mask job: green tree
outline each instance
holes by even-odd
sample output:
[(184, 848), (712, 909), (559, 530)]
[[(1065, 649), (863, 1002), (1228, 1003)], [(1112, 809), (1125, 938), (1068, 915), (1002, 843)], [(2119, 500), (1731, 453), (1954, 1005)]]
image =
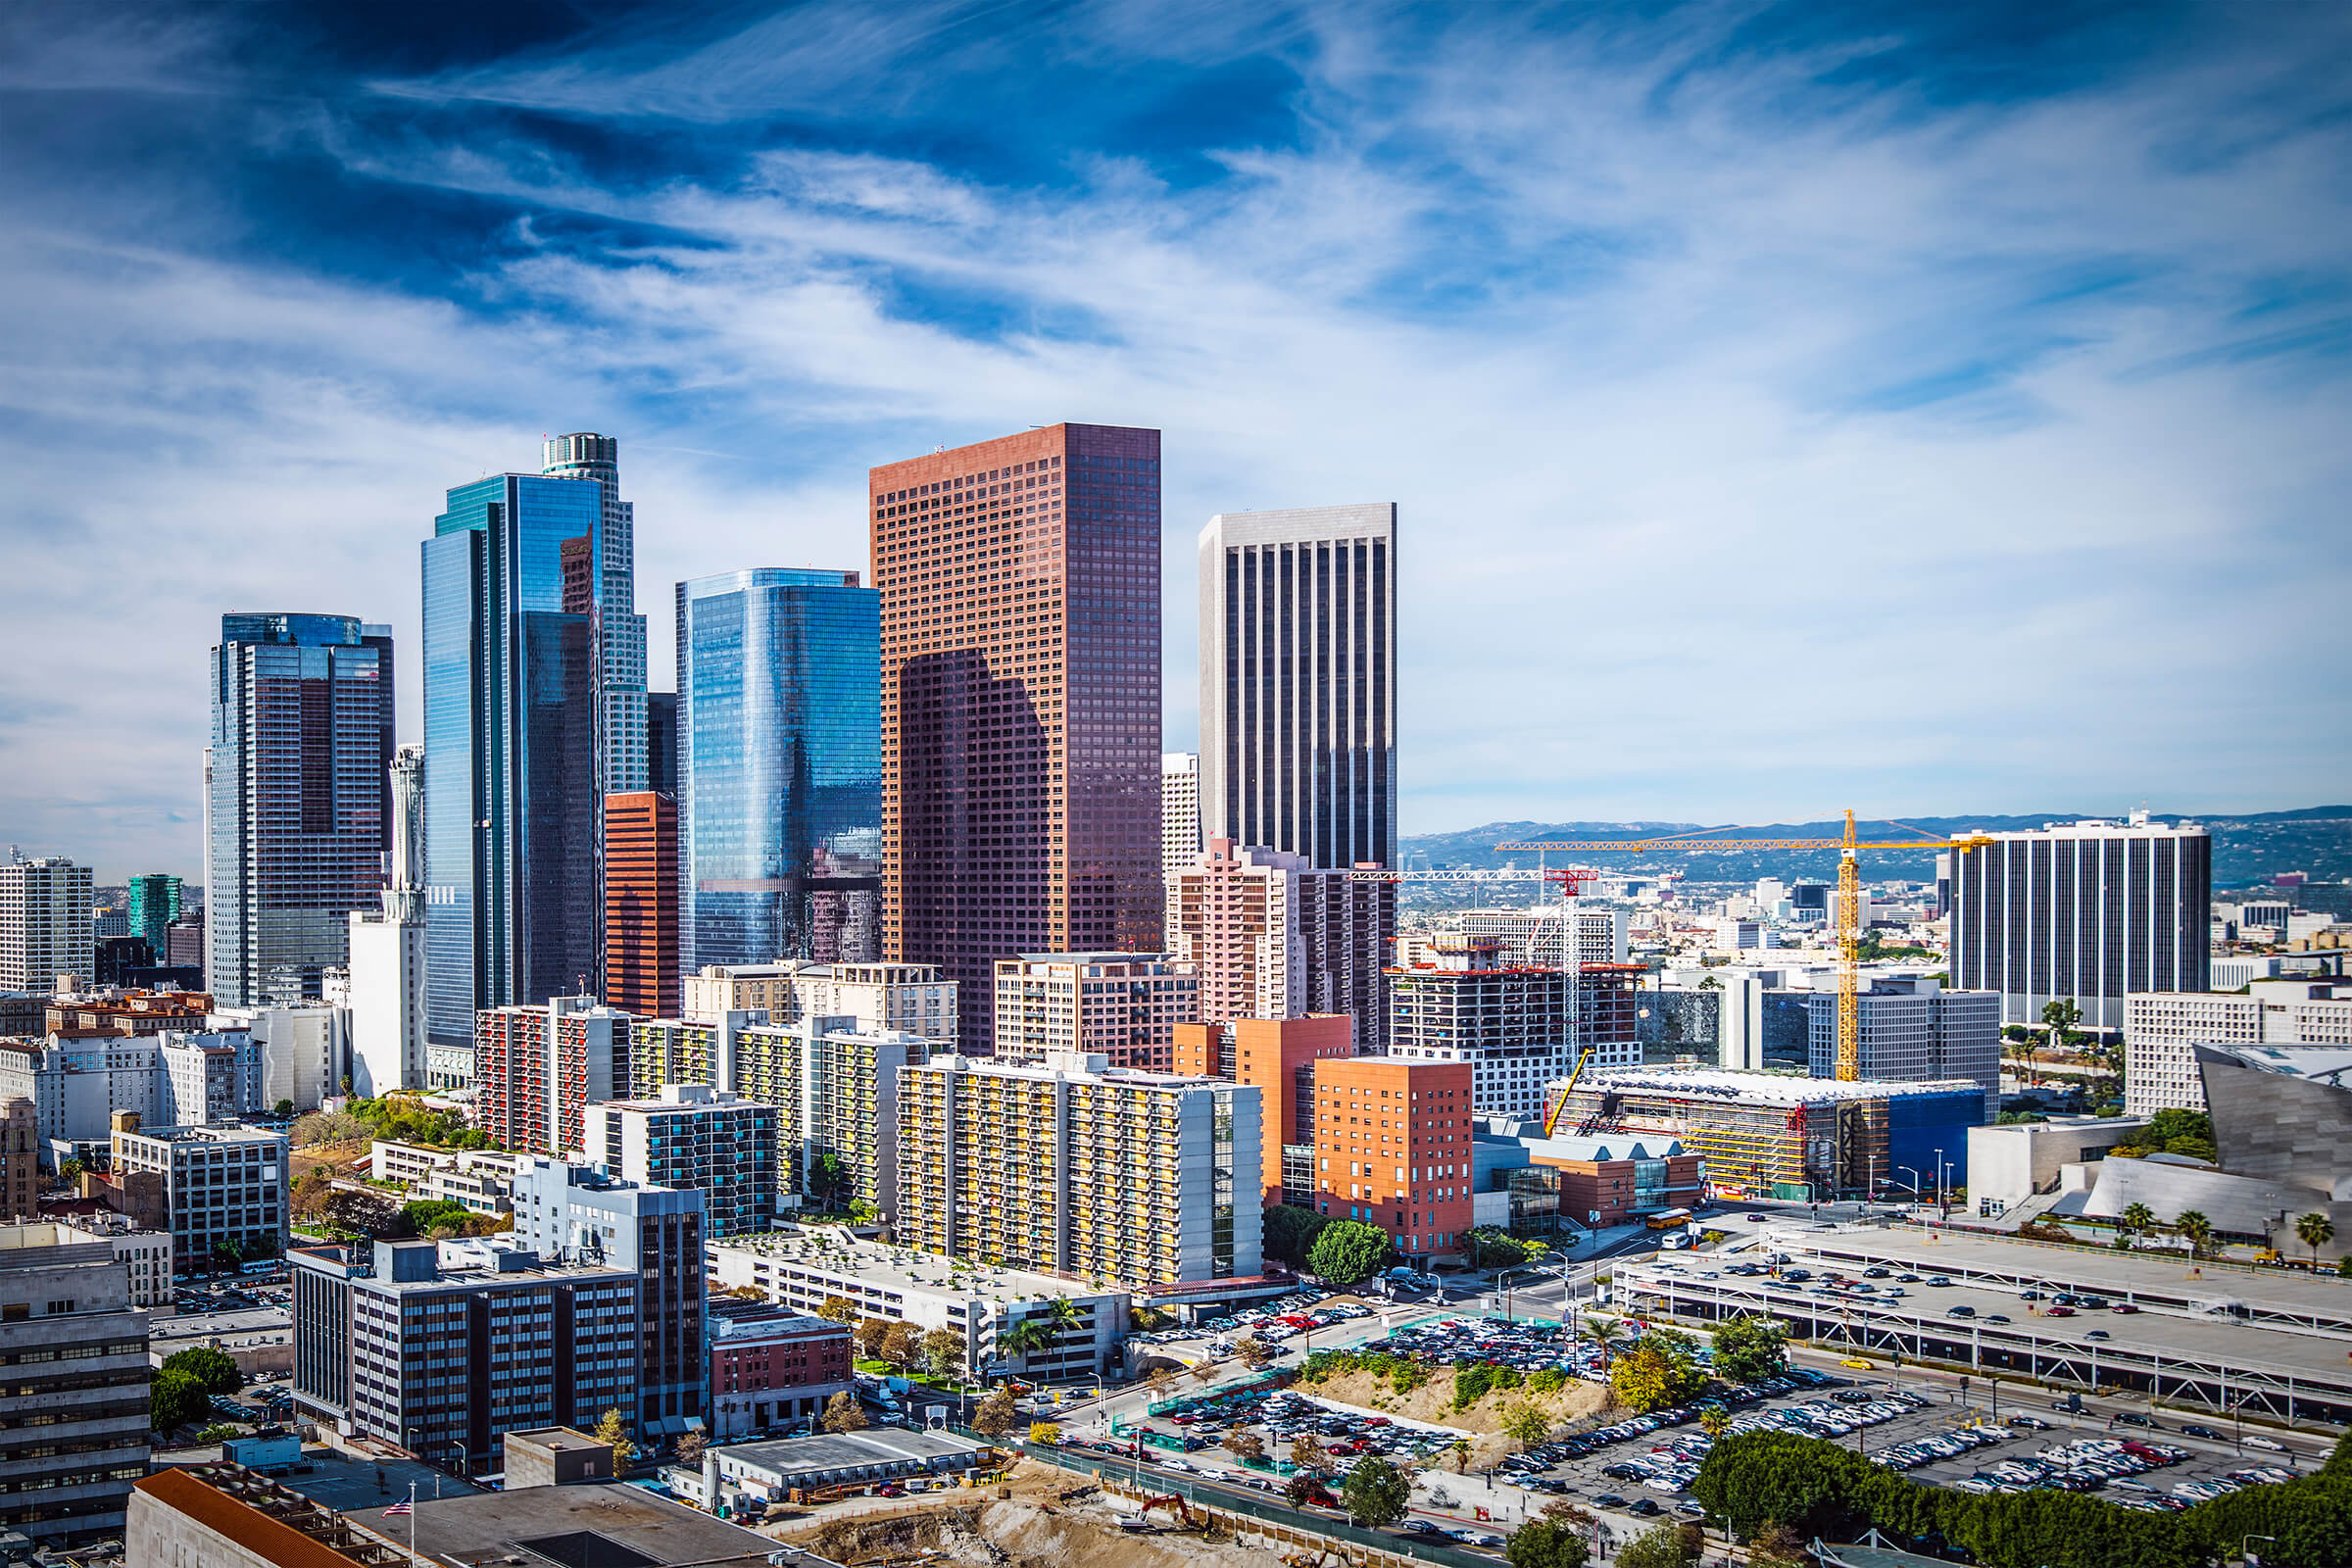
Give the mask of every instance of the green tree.
[(1512, 1568), (1583, 1568), (1591, 1554), (1585, 1536), (1564, 1522), (1539, 1517), (1525, 1523), (1509, 1537), (1505, 1544), (1503, 1555)]
[(2311, 1250), (2313, 1265), (2316, 1270), (2320, 1249), (2334, 1238), (2335, 1230), (2331, 1221), (2325, 1212), (2312, 1211), (2299, 1216), (2295, 1222), (2295, 1233), (2298, 1239)]
[(274, 1115), (280, 1118), (287, 1118), (292, 1116), (295, 1108), (294, 1102), (290, 1099), (279, 1099), (274, 1107)]
[(2214, 1136), (2210, 1113), (2168, 1106), (2153, 1113), (2145, 1136), (2149, 1143), (2158, 1146), (2169, 1145), (2174, 1139), (2192, 1138), (2210, 1142)]
[(1244, 1430), (1236, 1430), (1226, 1433), (1220, 1443), (1223, 1447), (1245, 1461), (1264, 1459), (1266, 1450), (1263, 1440), (1254, 1433)]
[(1410, 1484), (1403, 1472), (1393, 1462), (1376, 1455), (1360, 1459), (1342, 1485), (1341, 1499), (1352, 1520), (1378, 1529), (1402, 1519), (1410, 1507)]
[(2175, 1220), (2174, 1229), (2191, 1244), (2192, 1256), (2201, 1256), (2210, 1245), (2213, 1233), (2212, 1222), (2203, 1212), (2193, 1209), (2181, 1212)]
[(637, 1450), (621, 1409), (613, 1406), (605, 1412), (593, 1434), (596, 1441), (612, 1448), (615, 1474), (623, 1473), (635, 1459)]
[(161, 1363), (160, 1371), (186, 1374), (209, 1396), (224, 1396), (236, 1393), (246, 1385), (247, 1379), (230, 1355), (216, 1348), (200, 1347), (174, 1352)]
[(2143, 1234), (2153, 1229), (2156, 1224), (2156, 1215), (2145, 1203), (2133, 1202), (2122, 1211), (2116, 1222), (2118, 1230), (2126, 1235)]
[(85, 1169), (84, 1163), (76, 1158), (68, 1158), (60, 1162), (57, 1168), (60, 1181), (70, 1187), (77, 1189), (79, 1180)]
[(1629, 1543), (1618, 1551), (1615, 1560), (1617, 1568), (1694, 1568), (1703, 1553), (1703, 1532), (1695, 1524), (1662, 1521)]
[(1609, 1372), (1609, 1384), (1619, 1399), (1629, 1408), (1642, 1413), (1684, 1403), (1696, 1395), (1706, 1380), (1689, 1357), (1670, 1344), (1658, 1344), (1658, 1334), (1648, 1335), (1628, 1353), (1617, 1358)]
[(1315, 1239), (1330, 1221), (1310, 1209), (1288, 1203), (1266, 1204), (1263, 1213), (1263, 1250), (1266, 1254), (1295, 1266), (1305, 1266)]
[(858, 1320), (852, 1331), (858, 1354), (863, 1359), (879, 1359), (883, 1343), (893, 1325), (887, 1320), (869, 1316)]
[(1319, 1440), (1309, 1434), (1294, 1440), (1290, 1445), (1288, 1456), (1296, 1471), (1312, 1476), (1326, 1475), (1330, 1468), (1329, 1454)]
[(170, 1433), (202, 1419), (210, 1409), (209, 1398), (200, 1383), (186, 1372), (159, 1370), (151, 1384), (150, 1418), (152, 1428), (159, 1433)]
[(1720, 1439), (1728, 1427), (1729, 1418), (1723, 1409), (1712, 1404), (1701, 1410), (1698, 1423), (1703, 1433), (1711, 1441)]
[(858, 1318), (857, 1307), (846, 1298), (836, 1295), (828, 1295), (820, 1302), (816, 1315), (826, 1320), (847, 1326), (855, 1325)]
[(2041, 1019), (2048, 1032), (2048, 1044), (2054, 1048), (2059, 1046), (2081, 1021), (2082, 1013), (2072, 998), (2050, 1001), (2041, 1008)]
[(1017, 1412), (1010, 1390), (1000, 1387), (989, 1395), (978, 1406), (973, 1417), (973, 1430), (991, 1442), (1000, 1440), (1016, 1425)]
[(852, 1176), (837, 1152), (831, 1150), (822, 1150), (808, 1165), (807, 1181), (808, 1192), (829, 1211), (837, 1211), (848, 1200), (854, 1184)]
[(1029, 1427), (1028, 1440), (1031, 1444), (1042, 1446), (1056, 1446), (1062, 1442), (1063, 1432), (1059, 1424), (1050, 1421), (1035, 1421)]
[(1715, 1369), (1728, 1383), (1744, 1384), (1759, 1382), (1780, 1375), (1787, 1367), (1787, 1354), (1782, 1332), (1768, 1320), (1743, 1314), (1724, 1322), (1711, 1336)]
[(1309, 1250), (1309, 1268), (1326, 1283), (1342, 1289), (1358, 1283), (1385, 1268), (1394, 1254), (1388, 1234), (1376, 1226), (1359, 1221), (1334, 1220), (1320, 1231)]
[(674, 1440), (673, 1450), (678, 1463), (688, 1465), (699, 1464), (707, 1447), (707, 1439), (700, 1430), (689, 1430)]
[(1027, 1318), (1013, 1324), (998, 1335), (996, 1344), (999, 1359), (1008, 1371), (1014, 1363), (1029, 1355), (1047, 1348), (1054, 1342), (1054, 1331), (1047, 1320), (1039, 1318)]
[(1551, 1428), (1550, 1418), (1542, 1410), (1526, 1401), (1514, 1401), (1505, 1406), (1501, 1414), (1501, 1428), (1504, 1434), (1523, 1448), (1539, 1444), (1548, 1436)]
[(1597, 1316), (1587, 1316), (1581, 1328), (1581, 1335), (1596, 1344), (1602, 1349), (1604, 1369), (1611, 1363), (1615, 1346), (1626, 1336), (1622, 1324), (1614, 1319)]
[(933, 1376), (944, 1379), (956, 1378), (963, 1372), (966, 1348), (964, 1336), (960, 1331), (944, 1327), (928, 1331), (921, 1337), (920, 1348), (923, 1362)]
[(1253, 1371), (1263, 1369), (1273, 1358), (1273, 1351), (1261, 1341), (1253, 1336), (1244, 1336), (1236, 1344), (1236, 1356), (1247, 1367)]
[(878, 1357), (903, 1373), (916, 1365), (920, 1359), (922, 1331), (914, 1324), (901, 1321), (892, 1324), (882, 1338), (878, 1349)]
[(853, 1394), (845, 1391), (834, 1395), (827, 1403), (820, 1417), (820, 1426), (828, 1433), (843, 1434), (866, 1429), (870, 1424), (861, 1406)]

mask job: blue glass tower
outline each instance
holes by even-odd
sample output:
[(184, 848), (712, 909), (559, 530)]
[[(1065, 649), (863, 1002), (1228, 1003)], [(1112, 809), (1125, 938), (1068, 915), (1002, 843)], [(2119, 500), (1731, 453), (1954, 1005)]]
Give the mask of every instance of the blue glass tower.
[(680, 822), (681, 973), (711, 963), (766, 962), (784, 958), (861, 961), (878, 957), (881, 835), (878, 591), (860, 586), (856, 572), (759, 567), (677, 584), (677, 781)]
[(422, 544), (425, 741), (426, 1011), (428, 1038), (436, 1046), (471, 1045), (474, 1010), (569, 994), (600, 971), (596, 583), (604, 579), (606, 490), (593, 478), (508, 473), (450, 490), (433, 537)]

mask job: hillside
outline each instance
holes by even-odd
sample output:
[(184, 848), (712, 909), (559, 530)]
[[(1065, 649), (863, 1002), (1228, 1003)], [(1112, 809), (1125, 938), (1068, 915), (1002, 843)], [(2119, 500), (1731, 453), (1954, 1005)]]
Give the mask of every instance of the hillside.
[[(2352, 804), (2238, 816), (2196, 816), (2214, 835), (2216, 888), (2238, 887), (2266, 881), (2277, 872), (2304, 870), (2316, 881), (2352, 881)], [(1532, 862), (1532, 855), (1497, 856), (1494, 844), (1535, 839), (1612, 839), (1710, 831), (1710, 836), (1752, 839), (1838, 837), (1841, 820), (1731, 827), (1691, 822), (1632, 821), (1498, 822), (1460, 832), (1408, 836), (1399, 844), (1407, 867), (1473, 868)], [(1744, 881), (1767, 875), (1835, 878), (1836, 852), (1688, 852), (1656, 857), (1588, 857), (1604, 864), (1682, 869), (1694, 880)], [(2027, 815), (1916, 816), (1897, 827), (1882, 821), (1861, 823), (1863, 839), (1907, 837), (1904, 826), (1937, 837), (1962, 830), (2014, 831), (2099, 813), (2051, 811)], [(1934, 851), (1883, 851), (1867, 857), (1866, 876), (1924, 880), (1932, 874)], [(2157, 811), (2160, 819), (2188, 814)]]

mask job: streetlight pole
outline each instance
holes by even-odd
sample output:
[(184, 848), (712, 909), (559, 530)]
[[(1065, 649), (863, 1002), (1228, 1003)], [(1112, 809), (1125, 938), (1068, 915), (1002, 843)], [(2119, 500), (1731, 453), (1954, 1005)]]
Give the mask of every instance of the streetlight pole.
[(2277, 1537), (2269, 1535), (2249, 1534), (2241, 1538), (2240, 1550), (2237, 1555), (2241, 1561), (2253, 1561), (2247, 1557), (2246, 1546), (2251, 1540), (2261, 1539), (2273, 1544), (2277, 1544)]

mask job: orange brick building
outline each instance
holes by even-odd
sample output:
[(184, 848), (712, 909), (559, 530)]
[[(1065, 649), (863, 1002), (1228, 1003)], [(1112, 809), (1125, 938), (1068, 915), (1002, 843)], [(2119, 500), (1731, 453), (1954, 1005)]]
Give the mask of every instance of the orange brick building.
[(1414, 1258), (1453, 1250), (1473, 1225), (1472, 1066), (1465, 1062), (1410, 1062), (1380, 1056), (1314, 1063), (1316, 1210), (1332, 1219), (1360, 1219), (1388, 1230), (1398, 1252)]
[(1284, 1146), (1311, 1149), (1316, 1142), (1314, 1077), (1319, 1062), (1352, 1057), (1352, 1019), (1341, 1014), (1321, 1014), (1284, 1019), (1237, 1019), (1228, 1024), (1197, 1023), (1176, 1026), (1174, 1070), (1181, 1074), (1214, 1077), (1258, 1087), (1261, 1092), (1262, 1203), (1269, 1205), (1288, 1200), (1306, 1206), (1314, 1201), (1314, 1189), (1303, 1171), (1285, 1183)]
[(606, 796), (605, 1000), (614, 1007), (641, 1016), (668, 1018), (677, 1016), (679, 1001), (679, 905), (676, 803), (670, 796), (650, 791)]

